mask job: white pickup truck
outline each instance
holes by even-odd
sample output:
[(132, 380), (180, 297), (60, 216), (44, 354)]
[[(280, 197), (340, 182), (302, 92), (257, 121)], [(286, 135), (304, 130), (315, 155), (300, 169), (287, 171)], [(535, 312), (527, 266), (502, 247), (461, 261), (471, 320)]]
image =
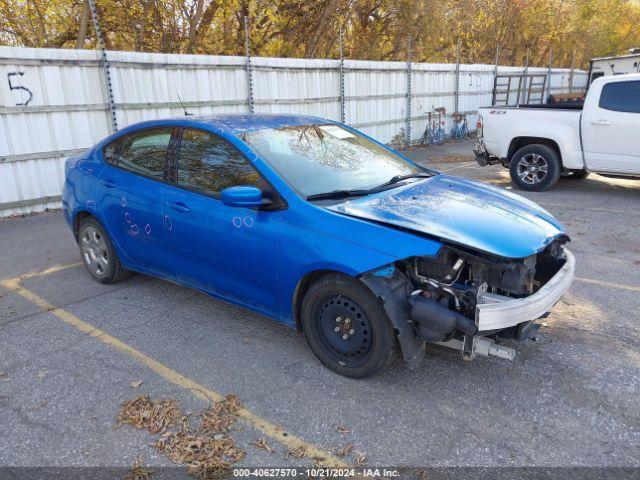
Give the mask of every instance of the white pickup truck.
[(554, 185), (561, 176), (569, 178), (585, 178), (591, 171), (607, 176), (640, 177), (640, 73), (597, 78), (590, 86), (583, 105), (522, 105), (518, 107), (487, 107), (479, 109), (478, 140), (474, 149), (476, 159), (481, 166), (500, 163), (509, 169), (512, 181), (522, 190), (543, 191)]

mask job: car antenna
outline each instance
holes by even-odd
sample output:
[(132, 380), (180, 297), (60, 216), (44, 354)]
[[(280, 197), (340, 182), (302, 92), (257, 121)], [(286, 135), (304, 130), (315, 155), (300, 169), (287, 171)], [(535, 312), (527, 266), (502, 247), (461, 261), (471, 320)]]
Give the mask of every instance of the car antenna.
[(193, 115), (187, 111), (179, 94), (177, 94), (182, 108), (185, 116), (188, 116)]

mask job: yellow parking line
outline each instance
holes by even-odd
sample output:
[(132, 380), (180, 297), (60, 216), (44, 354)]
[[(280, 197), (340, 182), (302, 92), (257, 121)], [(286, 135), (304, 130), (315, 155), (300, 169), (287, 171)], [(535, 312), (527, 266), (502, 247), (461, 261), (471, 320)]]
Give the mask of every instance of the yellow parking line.
[(81, 266), (83, 263), (79, 262), (77, 263), (62, 265), (56, 265), (40, 271), (34, 271), (25, 273), (17, 277), (3, 280), (2, 282), (20, 281), (31, 278), (50, 274), (58, 272), (64, 270)]
[[(143, 353), (104, 331), (80, 319), (71, 313), (50, 303), (38, 295), (20, 285), (20, 278), (0, 281), (0, 285), (21, 296), (45, 311), (49, 312), (67, 324), (107, 345), (113, 347), (135, 359), (175, 385), (189, 390), (198, 398), (212, 402), (220, 401), (224, 398), (222, 394), (207, 388), (173, 370), (167, 366)], [(241, 408), (238, 413), (240, 418), (265, 435), (283, 444), (290, 449), (301, 447), (305, 449), (308, 458), (322, 458), (322, 465), (341, 468), (350, 467), (347, 463), (330, 453), (323, 450), (316, 446), (301, 439), (245, 408)], [(52, 273), (50, 268), (47, 273)]]
[(640, 287), (603, 281), (599, 280), (592, 279), (580, 277), (575, 277), (575, 280), (587, 283), (608, 287), (632, 291), (636, 292), (640, 292)]

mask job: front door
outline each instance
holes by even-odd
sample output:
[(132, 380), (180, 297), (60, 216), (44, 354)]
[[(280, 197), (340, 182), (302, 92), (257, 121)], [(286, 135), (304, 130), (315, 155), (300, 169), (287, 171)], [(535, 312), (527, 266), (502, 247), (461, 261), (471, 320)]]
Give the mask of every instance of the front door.
[(106, 165), (99, 177), (99, 187), (103, 192), (101, 203), (101, 210), (110, 236), (118, 246), (121, 253), (136, 269), (151, 273), (161, 274), (163, 270), (162, 238), (163, 234), (162, 209), (162, 196), (166, 187), (164, 180), (164, 164), (173, 131), (173, 128), (152, 128), (137, 131), (124, 136), (104, 148), (103, 155)]
[(594, 99), (585, 106), (582, 121), (582, 134), (585, 159), (588, 169), (596, 171), (618, 173), (640, 173), (640, 80), (626, 81), (622, 81), (603, 84), (600, 94), (593, 86), (589, 94)]
[(277, 209), (265, 210), (225, 206), (220, 199), (220, 192), (225, 188), (240, 185), (256, 186), (264, 191), (269, 187), (247, 159), (232, 145), (221, 137), (196, 129), (184, 129), (178, 144), (174, 184), (163, 196), (163, 217), (169, 261), (176, 281), (189, 284), (197, 288), (266, 313), (275, 313), (277, 309), (277, 250), (280, 213)]

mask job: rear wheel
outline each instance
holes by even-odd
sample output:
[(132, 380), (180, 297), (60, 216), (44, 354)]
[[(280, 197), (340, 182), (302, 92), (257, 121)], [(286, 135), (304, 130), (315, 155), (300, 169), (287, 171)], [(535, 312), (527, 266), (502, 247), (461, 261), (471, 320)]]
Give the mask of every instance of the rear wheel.
[(107, 234), (101, 224), (93, 217), (89, 217), (83, 221), (79, 229), (78, 236), (78, 241), (83, 262), (87, 270), (96, 281), (106, 284), (115, 283), (124, 279), (130, 275), (130, 272), (124, 268), (119, 260), (111, 242)]
[(302, 308), (302, 325), (305, 336), (313, 352), (325, 366), (342, 375), (357, 378), (366, 378), (380, 373), (391, 364), (396, 357), (398, 349), (395, 332), (379, 301), (363, 284), (348, 276), (337, 274), (330, 274), (322, 277), (311, 286), (304, 298)]
[(561, 164), (557, 153), (548, 146), (539, 144), (532, 144), (521, 148), (512, 156), (510, 166), (510, 175), (513, 182), (518, 188), (529, 191), (543, 191), (548, 189), (558, 181), (561, 173)]

